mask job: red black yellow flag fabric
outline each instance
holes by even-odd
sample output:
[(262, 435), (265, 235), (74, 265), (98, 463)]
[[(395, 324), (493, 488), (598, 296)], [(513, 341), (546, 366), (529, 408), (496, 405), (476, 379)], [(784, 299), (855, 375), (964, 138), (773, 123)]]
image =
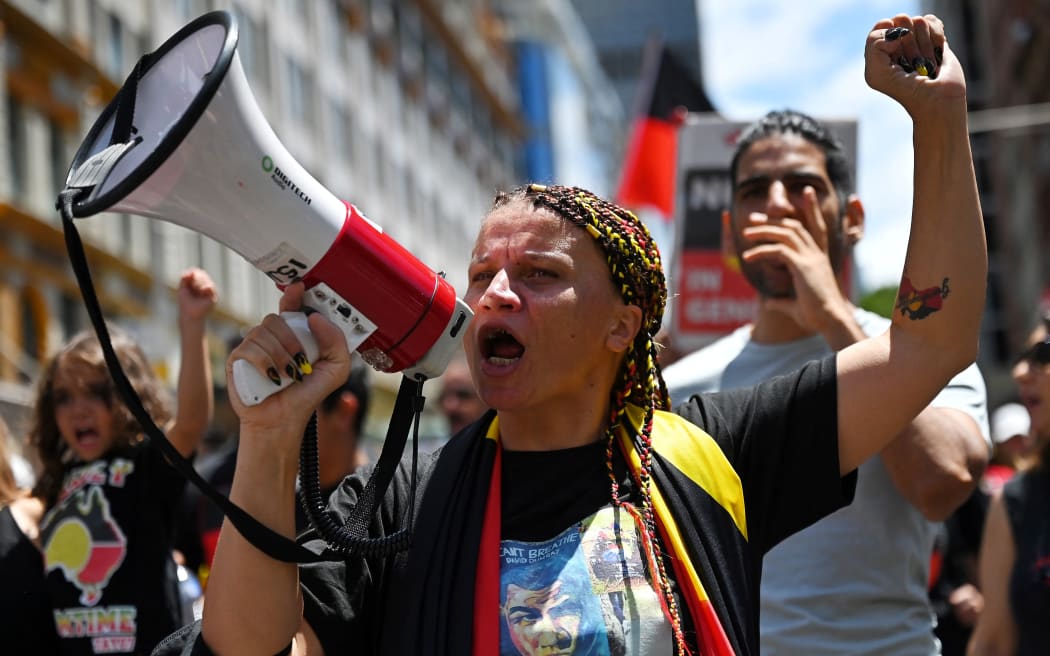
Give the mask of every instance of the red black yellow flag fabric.
[(713, 108), (700, 83), (687, 67), (660, 40), (652, 40), (646, 47), (636, 98), (633, 123), (616, 200), (620, 205), (636, 211), (655, 210), (664, 221), (671, 221), (673, 212), (677, 158), (677, 131), (687, 112), (714, 112)]

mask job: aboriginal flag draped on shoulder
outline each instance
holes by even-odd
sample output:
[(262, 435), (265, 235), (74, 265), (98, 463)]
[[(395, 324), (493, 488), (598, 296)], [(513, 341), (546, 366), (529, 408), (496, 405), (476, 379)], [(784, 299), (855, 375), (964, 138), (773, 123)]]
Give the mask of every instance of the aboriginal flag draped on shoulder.
[[(501, 466), (498, 417), (491, 413), (469, 430), (473, 433), (451, 440), (446, 446), (429, 479), (415, 527), (414, 543), (408, 559), (404, 588), (388, 598), (387, 616), (398, 628), (385, 631), (382, 653), (487, 655), (500, 652), (500, 580)], [(673, 565), (676, 585), (695, 631), (695, 655), (728, 656), (738, 652), (723, 625), (724, 620), (739, 631), (721, 603), (708, 595), (722, 587), (721, 573), (715, 570), (719, 554), (710, 555), (706, 539), (714, 535), (725, 542), (718, 547), (730, 553), (740, 553), (747, 541), (743, 492), (739, 477), (714, 440), (700, 428), (671, 413), (657, 411), (653, 427), (654, 463), (651, 488), (662, 549)], [(623, 431), (621, 448), (633, 476), (637, 477), (639, 461), (627, 431)], [(629, 418), (636, 431), (644, 414), (640, 408), (629, 406)], [(703, 514), (703, 525), (716, 527), (709, 536), (692, 524)]]

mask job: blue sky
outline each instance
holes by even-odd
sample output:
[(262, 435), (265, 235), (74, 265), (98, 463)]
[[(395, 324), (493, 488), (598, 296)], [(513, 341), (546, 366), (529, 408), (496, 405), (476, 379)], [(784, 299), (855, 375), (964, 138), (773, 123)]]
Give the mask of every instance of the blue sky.
[(717, 109), (730, 120), (751, 120), (771, 109), (791, 107), (823, 119), (858, 119), (857, 191), (866, 209), (866, 232), (856, 251), (862, 291), (897, 284), (902, 270), (910, 217), (912, 185), (911, 123), (905, 111), (893, 101), (868, 87), (863, 78), (863, 49), (867, 33), (878, 19), (901, 13), (918, 14), (919, 2), (895, 0), (807, 0), (803, 3), (772, 0), (699, 0), (705, 88)]

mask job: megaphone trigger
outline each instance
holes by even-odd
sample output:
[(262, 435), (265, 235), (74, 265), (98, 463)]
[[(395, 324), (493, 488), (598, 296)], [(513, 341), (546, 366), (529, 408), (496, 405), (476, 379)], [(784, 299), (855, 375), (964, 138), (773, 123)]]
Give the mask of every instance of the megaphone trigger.
[[(292, 384), (292, 379), (282, 377), (278, 385), (246, 360), (235, 360), (232, 366), (234, 385), (240, 399), (247, 406), (257, 405), (273, 394), (282, 390)], [(302, 312), (282, 312), (280, 315), (296, 335), (309, 362), (316, 362), (319, 355), (319, 349), (316, 340), (309, 329), (306, 314)]]

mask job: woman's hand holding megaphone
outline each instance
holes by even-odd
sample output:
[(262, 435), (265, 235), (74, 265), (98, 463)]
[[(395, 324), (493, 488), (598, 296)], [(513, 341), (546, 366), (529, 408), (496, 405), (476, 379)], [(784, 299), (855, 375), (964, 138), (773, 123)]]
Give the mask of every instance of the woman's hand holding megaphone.
[[(230, 397), (232, 406), (240, 419), (243, 432), (247, 424), (252, 424), (253, 433), (286, 432), (288, 424), (301, 428), (328, 394), (346, 380), (349, 373), (350, 357), (344, 334), (320, 313), (305, 315), (299, 311), (302, 306), (304, 287), (301, 282), (287, 286), (280, 300), (280, 316), (272, 314), (264, 318), (231, 353), (227, 362), (227, 379), (232, 390)], [(296, 429), (296, 436), (301, 438), (301, 430)]]

